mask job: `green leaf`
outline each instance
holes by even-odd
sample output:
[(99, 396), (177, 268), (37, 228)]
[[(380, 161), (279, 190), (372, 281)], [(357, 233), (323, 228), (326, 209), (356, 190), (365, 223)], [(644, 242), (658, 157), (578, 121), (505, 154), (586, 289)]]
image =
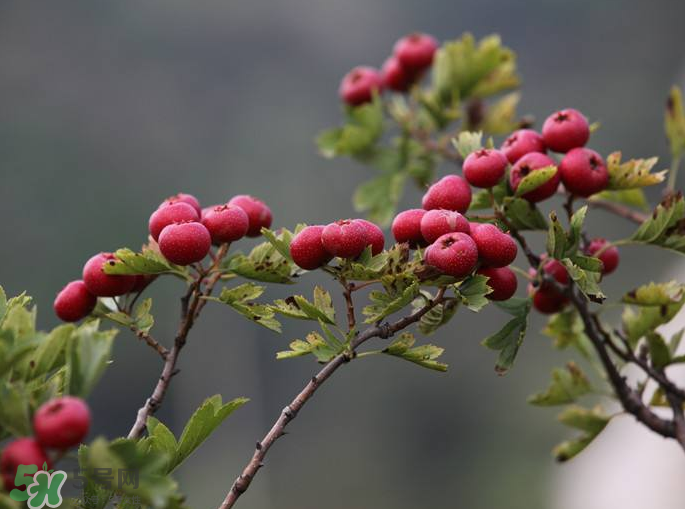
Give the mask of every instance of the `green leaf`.
[(547, 222), (535, 205), (522, 198), (515, 198), (507, 197), (503, 199), (504, 211), (512, 226), (518, 230), (544, 230), (548, 228)]
[(335, 324), (335, 311), (332, 304), (332, 299), (329, 293), (317, 285), (314, 290), (314, 302), (309, 302), (304, 296), (296, 295), (288, 298), (275, 301), (271, 308), (276, 312), (292, 318), (322, 321), (329, 324)]
[(282, 257), (292, 262), (292, 259), (290, 253), (290, 244), (292, 240), (292, 235), (278, 235), (268, 228), (262, 228), (261, 233), (266, 239), (278, 252)]
[(557, 461), (562, 462), (568, 461), (585, 449), (606, 426), (610, 419), (598, 406), (591, 410), (576, 406), (571, 406), (559, 415), (559, 421), (566, 425), (583, 431), (583, 434), (578, 438), (564, 442), (555, 447), (553, 454)]
[[(432, 335), (436, 330), (450, 321), (457, 311), (457, 304), (454, 301), (446, 303), (440, 304), (434, 307), (424, 314), (419, 321), (418, 327), (420, 332), (425, 335)], [(422, 308), (425, 304), (425, 299), (416, 299), (413, 303), (415, 310)]]
[(93, 320), (82, 325), (73, 332), (67, 353), (67, 386), (69, 394), (85, 398), (91, 391), (103, 373), (109, 361), (114, 338), (118, 331), (114, 329), (103, 331), (99, 330), (99, 320)]
[(581, 318), (575, 309), (570, 309), (555, 314), (550, 317), (546, 326), (543, 330), (543, 334), (553, 339), (555, 348), (562, 349), (572, 346), (578, 350), (586, 359), (592, 357), (593, 348), (591, 343), (585, 332), (585, 328)]
[(656, 369), (661, 369), (668, 365), (672, 359), (670, 350), (663, 337), (659, 334), (655, 332), (649, 332), (646, 337), (652, 363)]
[(293, 233), (283, 227), (277, 235), (267, 230), (267, 241), (255, 246), (248, 255), (238, 252), (226, 258), (220, 266), (225, 278), (237, 275), (254, 281), (288, 284), (292, 283), (292, 277), (300, 272), (299, 268), (293, 263), (289, 255), (289, 247), (293, 237)]
[(482, 141), (482, 132), (472, 132), (464, 131), (458, 134), (458, 137), (453, 140), (453, 144), (461, 156), (464, 159), (474, 152), (483, 148)]
[(0, 429), (15, 436), (27, 436), (31, 435), (32, 427), (29, 410), (30, 394), (25, 384), (21, 382), (4, 382), (0, 384), (0, 400), (2, 403), (0, 406)]
[(175, 457), (177, 453), (178, 443), (173, 433), (162, 423), (156, 418), (149, 416), (146, 425), (148, 436), (139, 441), (139, 447), (143, 448), (146, 452), (150, 451), (164, 456), (167, 460), (164, 471), (168, 473), (175, 467)]
[(658, 283), (650, 282), (650, 283), (639, 287), (629, 292), (623, 297), (622, 302), (628, 304), (632, 304), (642, 306), (666, 306), (680, 301), (683, 297), (685, 290), (685, 285), (680, 284), (675, 281), (671, 281), (666, 283)]
[(0, 284), (0, 323), (1, 325), (3, 321), (7, 310), (7, 299), (6, 294), (2, 286)]
[(644, 336), (649, 332), (654, 330), (659, 326), (664, 324), (670, 322), (682, 307), (685, 302), (685, 297), (678, 302), (673, 304), (660, 306), (651, 306), (639, 307), (636, 313), (630, 306), (626, 306), (622, 315), (623, 329), (631, 345), (635, 346), (640, 338)]
[(398, 311), (408, 305), (415, 299), (419, 292), (419, 281), (413, 280), (398, 293), (387, 293), (379, 291), (371, 291), (368, 298), (374, 303), (363, 308), (363, 314), (367, 316), (366, 323), (374, 323)]
[(111, 261), (103, 266), (104, 273), (112, 275), (152, 275), (168, 273), (173, 274), (185, 279), (189, 277), (186, 269), (170, 263), (158, 252), (149, 247), (144, 247), (142, 253), (137, 253), (127, 248), (118, 249), (114, 254), (118, 259), (115, 261)]
[(295, 340), (289, 344), (290, 350), (278, 352), (276, 358), (279, 359), (286, 359), (293, 358), (310, 354), (314, 355), (319, 362), (325, 363), (331, 360), (337, 355), (343, 351), (344, 347), (337, 340), (332, 344), (326, 341), (321, 335), (316, 332), (311, 332), (306, 337), (306, 341), (299, 340)]
[(524, 339), (528, 323), (528, 316), (531, 304), (529, 299), (513, 298), (507, 301), (494, 303), (513, 317), (502, 329), (484, 339), (482, 343), (486, 347), (500, 352), (495, 368), (495, 371), (500, 375), (506, 374), (513, 364), (519, 349)]
[(353, 205), (356, 211), (366, 213), (369, 220), (374, 222), (382, 226), (386, 226), (390, 224), (402, 195), (406, 178), (406, 174), (402, 173), (391, 173), (377, 177), (362, 184), (357, 188), (353, 196)]
[(500, 99), (489, 105), (486, 110), (482, 125), (484, 131), (493, 135), (507, 135), (516, 129), (518, 125), (517, 107), (522, 95), (516, 91), (505, 95)]
[(656, 173), (651, 173), (652, 168), (656, 165), (658, 158), (654, 157), (647, 159), (634, 159), (621, 163), (622, 156), (621, 152), (614, 152), (608, 156), (606, 162), (609, 175), (609, 179), (608, 190), (616, 190), (635, 189), (657, 184), (664, 181), (667, 169)]
[(318, 136), (317, 143), (321, 154), (328, 159), (342, 155), (358, 156), (371, 149), (382, 135), (383, 129), (383, 115), (382, 102), (377, 95), (373, 101), (359, 106), (346, 108), (347, 122), (341, 127), (325, 131)]
[(649, 206), (644, 191), (638, 188), (639, 189), (631, 189), (612, 191), (603, 191), (590, 197), (589, 201), (606, 201), (628, 205), (644, 210), (648, 210)]
[(386, 354), (398, 357), (426, 368), (443, 372), (447, 370), (447, 365), (436, 361), (444, 351), (444, 349), (431, 344), (414, 347), (415, 339), (411, 333), (406, 332), (401, 334), (399, 338), (395, 340), (387, 347), (382, 351)]
[(541, 168), (526, 175), (520, 182), (515, 192), (515, 197), (520, 197), (534, 190), (543, 185), (555, 176), (558, 170), (556, 166), (546, 166), (548, 167)]
[(486, 296), (494, 290), (487, 284), (489, 277), (480, 274), (476, 274), (469, 277), (462, 282), (455, 285), (455, 291), (460, 298), (462, 303), (469, 309), (473, 311), (478, 312), (490, 302)]
[(676, 251), (681, 254), (685, 254), (685, 235), (683, 235), (685, 226), (685, 203), (681, 194), (676, 194), (668, 197), (657, 206), (654, 212), (638, 229), (630, 239), (632, 242), (652, 244)]
[(31, 355), (30, 367), (27, 373), (27, 380), (36, 378), (47, 374), (58, 367), (58, 360), (63, 359), (71, 338), (76, 329), (74, 325), (70, 324), (64, 324), (52, 330)]
[(274, 317), (275, 314), (272, 306), (268, 305), (254, 303), (253, 300), (261, 296), (266, 288), (250, 283), (244, 283), (236, 287), (230, 288), (224, 287), (218, 298), (214, 297), (208, 297), (207, 299), (225, 304), (231, 307), (236, 311), (250, 320), (275, 332), (281, 332), (281, 325)]
[(571, 260), (567, 258), (561, 260), (567, 270), (569, 275), (587, 298), (593, 302), (602, 303), (606, 298), (599, 286), (599, 282), (601, 279), (601, 272), (595, 272), (583, 269)]
[(553, 210), (550, 214), (550, 223), (547, 238), (547, 252), (552, 258), (561, 259), (563, 258), (567, 247), (567, 239), (566, 234), (555, 212)]
[(680, 159), (685, 153), (685, 110), (683, 106), (682, 94), (680, 89), (676, 86), (673, 86), (669, 94), (665, 116), (665, 131), (670, 144), (671, 154), (674, 159)]
[(592, 387), (589, 381), (580, 368), (574, 362), (569, 362), (565, 368), (555, 368), (552, 372), (552, 379), (551, 383), (546, 391), (529, 397), (528, 402), (533, 405), (540, 406), (553, 406), (566, 404), (575, 402), (580, 397), (592, 392)]

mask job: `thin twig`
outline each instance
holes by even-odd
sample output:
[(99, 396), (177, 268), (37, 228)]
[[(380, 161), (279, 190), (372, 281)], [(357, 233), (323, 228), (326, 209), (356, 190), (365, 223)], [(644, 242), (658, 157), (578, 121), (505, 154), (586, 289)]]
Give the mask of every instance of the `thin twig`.
[(346, 310), (348, 325), (348, 330), (353, 331), (356, 327), (356, 321), (354, 304), (352, 296), (352, 292), (354, 289), (354, 283), (348, 283), (345, 278), (341, 277), (339, 280), (343, 288), (343, 296), (345, 300), (346, 306)]
[(165, 361), (170, 351), (155, 339), (148, 333), (139, 329), (132, 325), (130, 328), (138, 338), (146, 343), (151, 347), (161, 356)]
[(593, 200), (587, 200), (588, 205), (592, 208), (602, 209), (631, 221), (637, 224), (641, 224), (649, 218), (649, 215), (636, 211), (623, 205), (602, 200)]

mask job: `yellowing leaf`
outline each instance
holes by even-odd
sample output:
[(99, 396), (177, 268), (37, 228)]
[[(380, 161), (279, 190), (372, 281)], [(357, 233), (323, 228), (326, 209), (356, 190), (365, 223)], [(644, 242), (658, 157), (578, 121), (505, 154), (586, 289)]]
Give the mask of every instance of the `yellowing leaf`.
[(640, 188), (660, 183), (664, 181), (667, 169), (656, 173), (651, 173), (652, 168), (656, 165), (658, 158), (654, 157), (647, 159), (632, 159), (622, 163), (621, 161), (622, 153), (617, 151), (608, 156), (606, 162), (609, 175), (608, 190), (619, 190)]

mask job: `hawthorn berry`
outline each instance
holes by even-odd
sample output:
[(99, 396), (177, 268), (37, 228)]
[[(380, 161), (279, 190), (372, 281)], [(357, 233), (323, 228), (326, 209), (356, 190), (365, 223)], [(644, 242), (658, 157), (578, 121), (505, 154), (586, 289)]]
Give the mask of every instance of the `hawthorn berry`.
[(455, 232), (461, 232), (469, 234), (471, 230), (469, 222), (463, 215), (455, 211), (440, 209), (433, 209), (425, 213), (421, 219), (420, 224), (420, 231), (423, 238), (427, 243), (432, 243), (444, 234)]
[(339, 96), (345, 103), (351, 106), (357, 106), (372, 100), (374, 92), (378, 93), (382, 90), (383, 82), (380, 72), (372, 67), (363, 66), (359, 66), (354, 68), (343, 77), (339, 89)]
[(325, 227), (322, 225), (312, 225), (304, 228), (294, 237), (290, 245), (290, 253), (293, 260), (300, 268), (307, 270), (314, 270), (328, 263), (333, 257), (325, 248), (322, 242), (322, 234)]
[(609, 180), (609, 174), (605, 162), (597, 152), (586, 148), (576, 148), (569, 151), (563, 158), (559, 167), (560, 176), (565, 188), (572, 194), (584, 197), (588, 197), (603, 190), (608, 186)]
[(62, 450), (70, 448), (80, 444), (89, 432), (91, 419), (89, 407), (82, 399), (71, 396), (63, 396), (49, 401), (41, 406), (34, 415), (33, 426), (37, 441), (44, 447)]
[(249, 220), (249, 227), (246, 236), (251, 237), (258, 237), (261, 233), (261, 227), (270, 228), (272, 221), (272, 214), (270, 208), (262, 201), (254, 197), (247, 195), (237, 195), (228, 202), (228, 205), (236, 205), (245, 211)]
[[(546, 155), (541, 153), (532, 152), (523, 156), (515, 163), (510, 172), (510, 186), (515, 192), (523, 178), (532, 172), (550, 166), (555, 166), (555, 161)], [(534, 203), (547, 199), (556, 193), (561, 178), (558, 170), (555, 175), (542, 185), (522, 195), (523, 198)]]
[(34, 438), (27, 437), (17, 439), (9, 443), (2, 452), (0, 459), (0, 469), (2, 473), (4, 488), (8, 492), (14, 489), (25, 490), (14, 485), (17, 471), (19, 465), (36, 465), (40, 470), (45, 462), (50, 469), (50, 462), (45, 452), (39, 443)]
[(534, 288), (530, 285), (529, 292), (532, 296), (533, 307), (538, 311), (544, 314), (551, 314), (556, 313), (562, 310), (568, 302), (568, 301), (565, 297), (554, 290), (542, 288)]
[(470, 234), (476, 244), (481, 261), (484, 266), (497, 268), (506, 266), (512, 263), (516, 257), (517, 253), (517, 245), (510, 235), (501, 231), (496, 225), (488, 223), (484, 223), (472, 226)]
[(406, 92), (415, 80), (416, 76), (405, 68), (395, 56), (390, 56), (384, 63), (381, 69), (382, 84), (384, 89), (390, 89), (399, 92)]
[(476, 244), (468, 234), (460, 232), (455, 232), (446, 234), (440, 237), (426, 250), (425, 257), (426, 263), (446, 274), (456, 277), (463, 277), (472, 272), (478, 261), (478, 257), (479, 253)]
[(504, 176), (508, 163), (508, 159), (501, 151), (494, 149), (481, 149), (471, 153), (464, 162), (463, 167), (463, 173), (468, 183), (475, 187), (484, 188), (489, 188), (495, 186)]
[(456, 175), (447, 175), (429, 187), (422, 200), (422, 205), (425, 210), (440, 209), (454, 210), (464, 214), (468, 208), (471, 202), (472, 195), (470, 186), (464, 178)]
[(410, 247), (414, 248), (428, 245), (422, 234), (421, 229), (421, 225), (422, 219), (427, 212), (425, 209), (410, 209), (400, 212), (394, 219), (391, 226), (391, 231), (397, 243), (408, 243)]
[(227, 204), (216, 206), (203, 214), (201, 222), (206, 227), (210, 234), (213, 244), (218, 245), (238, 240), (243, 237), (247, 233), (249, 226), (249, 219), (247, 214), (240, 206)]
[(188, 221), (199, 221), (200, 216), (196, 209), (192, 206), (185, 202), (179, 201), (171, 202), (164, 202), (160, 207), (151, 214), (148, 226), (151, 237), (156, 241), (158, 241), (160, 233), (166, 226), (175, 222)]
[(405, 69), (414, 72), (420, 72), (429, 67), (433, 61), (434, 55), (438, 48), (438, 41), (433, 37), (427, 34), (419, 33), (413, 33), (398, 40), (395, 44), (393, 51), (394, 55)]
[(190, 194), (184, 193), (176, 193), (178, 194), (168, 197), (159, 207), (172, 203), (177, 202), (182, 202), (187, 204), (193, 207), (200, 216), (202, 209), (199, 200), (194, 196)]
[(83, 268), (82, 278), (85, 285), (89, 292), (94, 295), (100, 297), (113, 297), (123, 295), (130, 292), (136, 282), (136, 277), (128, 275), (110, 275), (105, 273), (103, 269), (105, 264), (114, 265), (118, 259), (113, 253), (103, 252), (95, 255), (88, 260)]
[[(552, 258), (550, 260), (547, 255), (543, 254), (541, 257), (541, 263), (543, 271), (554, 278), (560, 285), (567, 285), (569, 281), (569, 276), (566, 268), (560, 261)], [(545, 289), (555, 289), (550, 283), (543, 281), (540, 286)], [(528, 271), (533, 277), (538, 273), (532, 268)]]
[(585, 116), (577, 110), (568, 108), (554, 113), (547, 118), (544, 123), (542, 129), (542, 137), (546, 146), (554, 152), (565, 153), (574, 148), (581, 147), (586, 144), (590, 136), (589, 123)]
[(591, 240), (591, 241), (587, 248), (586, 252), (591, 256), (596, 256), (596, 253), (601, 252), (598, 257), (603, 265), (602, 270), (602, 274), (609, 274), (615, 271), (619, 263), (620, 256), (618, 248), (614, 246), (604, 248), (609, 242), (603, 238), (596, 238)]
[(353, 221), (360, 224), (365, 229), (366, 239), (366, 245), (371, 247), (371, 251), (374, 256), (382, 252), (385, 244), (385, 238), (382, 230), (375, 224), (364, 219), (356, 219)]
[(330, 253), (335, 256), (348, 259), (355, 258), (361, 254), (367, 245), (367, 239), (366, 228), (359, 223), (351, 219), (347, 219), (328, 224), (324, 229), (321, 236), (324, 248)]
[(476, 272), (489, 278), (487, 282), (488, 285), (493, 291), (485, 296), (492, 301), (502, 301), (507, 300), (515, 294), (518, 284), (515, 273), (509, 267), (501, 267), (497, 268), (482, 268)]
[(507, 158), (510, 163), (513, 164), (525, 155), (532, 152), (545, 153), (546, 147), (541, 135), (537, 132), (531, 129), (521, 129), (512, 133), (503, 143), (501, 150)]
[(185, 266), (202, 260), (209, 252), (211, 245), (211, 237), (209, 232), (205, 226), (198, 222), (179, 222), (166, 226), (160, 234), (158, 243), (160, 251), (166, 259), (172, 263)]
[(89, 292), (85, 284), (82, 280), (76, 280), (67, 284), (57, 295), (53, 305), (56, 315), (62, 320), (68, 322), (75, 322), (89, 315), (93, 310), (97, 301), (97, 297)]

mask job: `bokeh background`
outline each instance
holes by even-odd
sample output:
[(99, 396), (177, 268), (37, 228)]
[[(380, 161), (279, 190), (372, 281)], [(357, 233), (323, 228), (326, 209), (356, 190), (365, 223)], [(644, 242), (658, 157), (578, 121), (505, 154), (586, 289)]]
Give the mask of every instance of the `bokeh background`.
[[(521, 111), (542, 118), (558, 107), (575, 106), (603, 124), (590, 143), (602, 153), (621, 148), (628, 157), (660, 156), (669, 165), (662, 125), (663, 104), (670, 84), (685, 82), (685, 3), (680, 0), (495, 1), (306, 0), (233, 2), (176, 0), (39, 2), (1, 0), (0, 11), (0, 282), (10, 295), (25, 290), (35, 296), (42, 328), (57, 324), (50, 307), (55, 294), (67, 280), (78, 278), (83, 262), (95, 252), (142, 244), (149, 214), (163, 198), (178, 191), (192, 192), (208, 205), (245, 192), (264, 198), (275, 213), (275, 226), (328, 221), (353, 214), (349, 196), (370, 171), (346, 160), (326, 161), (316, 153), (313, 136), (341, 119), (336, 90), (341, 76), (356, 64), (380, 65), (398, 37), (418, 28), (445, 40), (470, 30), (479, 37), (496, 31), (517, 52), (524, 83)], [(494, 354), (479, 345), (481, 338), (499, 328), (507, 318), (496, 310), (477, 315), (464, 311), (431, 341), (446, 347), (447, 374), (433, 373), (391, 358), (354, 362), (330, 380), (290, 428), (291, 434), (276, 445), (242, 505), (253, 508), (383, 508), (448, 507), (528, 509), (588, 507), (593, 479), (612, 478), (627, 500), (665, 485), (615, 477), (611, 462), (602, 465), (579, 458), (576, 466), (555, 466), (550, 456), (550, 447), (570, 433), (555, 422), (554, 413), (526, 406), (525, 396), (546, 386), (551, 367), (567, 360), (539, 332), (544, 321), (536, 316), (514, 371), (502, 379), (493, 374)], [(227, 308), (207, 305), (205, 316), (194, 330), (160, 417), (177, 432), (205, 397), (219, 392), (227, 399), (245, 395), (253, 400), (230, 418), (177, 474), (192, 507), (215, 507), (282, 407), (318, 367), (309, 358), (277, 363), (273, 354), (307, 331), (306, 323), (288, 323), (282, 337), (244, 321)], [(159, 360), (126, 331), (117, 340), (113, 363), (91, 400), (97, 433), (112, 437), (125, 434), (159, 374)], [(642, 281), (647, 263), (655, 278), (674, 270), (674, 256), (638, 248), (625, 250), (621, 273), (606, 283), (611, 297)], [(174, 333), (179, 282), (155, 284), (155, 335), (168, 341)], [(632, 226), (597, 213), (589, 223), (595, 235), (627, 235)], [(601, 456), (637, 465), (637, 448), (619, 440)], [(270, 298), (305, 290), (291, 287), (269, 290)], [(421, 192), (410, 188), (404, 204), (417, 205)], [(671, 464), (682, 480), (685, 463), (680, 457)]]

